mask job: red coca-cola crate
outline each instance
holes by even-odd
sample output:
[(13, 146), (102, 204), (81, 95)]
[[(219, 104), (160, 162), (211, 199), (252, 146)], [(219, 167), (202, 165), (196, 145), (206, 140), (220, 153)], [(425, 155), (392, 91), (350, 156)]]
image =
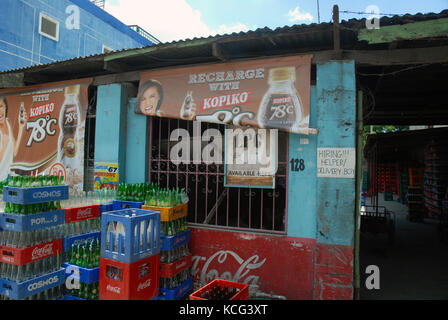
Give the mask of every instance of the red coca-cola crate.
[(63, 243), (61, 238), (56, 240), (24, 248), (21, 249), (3, 246), (0, 246), (0, 262), (3, 262), (16, 265), (23, 265), (49, 257), (63, 252)]
[(192, 256), (191, 254), (187, 256), (177, 260), (171, 263), (160, 263), (160, 276), (163, 277), (167, 278), (171, 278), (182, 271), (190, 267), (192, 262)]
[(76, 222), (86, 220), (97, 218), (100, 216), (101, 212), (101, 206), (98, 204), (94, 204), (96, 205), (92, 205), (70, 208), (66, 208), (65, 211), (65, 222), (68, 223)]
[(229, 300), (248, 300), (249, 290), (249, 286), (246, 284), (239, 283), (220, 279), (216, 279), (211, 282), (190, 295), (190, 300), (209, 300), (202, 297), (205, 292), (210, 291), (214, 289), (219, 286), (223, 288), (234, 288), (239, 290), (236, 294), (229, 298)]
[(160, 263), (160, 256), (157, 254), (129, 264), (115, 260), (100, 258), (99, 285), (99, 300), (148, 300), (158, 295), (159, 291)]

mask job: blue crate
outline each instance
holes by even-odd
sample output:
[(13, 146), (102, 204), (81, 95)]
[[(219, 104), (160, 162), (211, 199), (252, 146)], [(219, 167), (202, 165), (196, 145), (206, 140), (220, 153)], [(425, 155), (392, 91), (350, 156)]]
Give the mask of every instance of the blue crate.
[(113, 211), (114, 210), (113, 207), (113, 203), (108, 203), (110, 204), (100, 204), (100, 211), (101, 213), (109, 211)]
[(93, 240), (95, 241), (101, 237), (101, 232), (99, 231), (95, 231), (97, 232), (93, 232), (81, 234), (69, 237), (64, 238), (63, 241), (63, 252), (67, 252), (71, 251), (71, 247), (73, 243), (76, 246), (81, 243), (85, 242), (86, 240), (89, 242)]
[(99, 281), (99, 267), (94, 268), (90, 269), (81, 267), (67, 263), (64, 263), (65, 272), (67, 280), (65, 281), (71, 281), (72, 279), (81, 283), (88, 284), (94, 283)]
[[(126, 209), (102, 213), (101, 240), (101, 256), (104, 258), (119, 261), (126, 263), (131, 263), (153, 255), (160, 253), (160, 212), (140, 209)], [(116, 234), (113, 230), (115, 226), (120, 227)], [(142, 231), (147, 229), (147, 233)], [(143, 236), (134, 236), (137, 234)]]
[(168, 289), (160, 288), (159, 291), (160, 293), (155, 300), (178, 300), (185, 296), (192, 288), (192, 278), (190, 277), (177, 287), (172, 289)]
[(114, 212), (116, 210), (131, 209), (129, 208), (141, 209), (142, 205), (144, 205), (144, 202), (129, 201), (117, 200), (113, 200), (112, 204)]
[(67, 295), (65, 295), (63, 300), (87, 300), (85, 299), (74, 296), (66, 294)]
[(64, 224), (65, 222), (65, 210), (61, 209), (48, 212), (38, 213), (26, 215), (21, 215), (10, 213), (0, 213), (0, 225), (4, 230), (21, 231), (19, 232), (34, 230), (57, 225)]
[(98, 300), (99, 299), (89, 300), (91, 299), (87, 300), (83, 298), (78, 297), (67, 294), (66, 294), (63, 299), (60, 300), (77, 300), (92, 301)]
[(160, 235), (161, 243), (161, 250), (166, 251), (170, 251), (183, 245), (189, 243), (190, 239), (190, 231), (188, 228), (187, 230), (175, 235), (171, 236), (166, 236), (162, 234)]
[(60, 186), (49, 186), (45, 187), (23, 188), (5, 186), (3, 190), (3, 197), (5, 202), (8, 202), (20, 204), (32, 204), (36, 203), (56, 201), (67, 200), (69, 196), (68, 186), (64, 185)]
[(36, 278), (19, 283), (0, 278), (0, 294), (8, 297), (12, 299), (18, 300), (23, 299), (56, 286), (62, 285), (65, 281), (65, 271), (63, 268), (59, 270)]

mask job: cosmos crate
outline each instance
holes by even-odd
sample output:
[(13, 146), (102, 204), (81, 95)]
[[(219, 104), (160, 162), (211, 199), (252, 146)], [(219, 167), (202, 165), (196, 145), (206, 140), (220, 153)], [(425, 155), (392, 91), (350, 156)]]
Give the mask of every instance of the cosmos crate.
[(65, 281), (65, 271), (62, 267), (60, 270), (53, 272), (19, 283), (0, 278), (0, 294), (8, 297), (15, 300), (23, 299), (56, 286), (62, 285)]
[(67, 200), (69, 196), (68, 186), (50, 186), (44, 187), (22, 188), (5, 186), (3, 189), (3, 193), (4, 201), (13, 203), (22, 204), (32, 204), (36, 203), (56, 201)]

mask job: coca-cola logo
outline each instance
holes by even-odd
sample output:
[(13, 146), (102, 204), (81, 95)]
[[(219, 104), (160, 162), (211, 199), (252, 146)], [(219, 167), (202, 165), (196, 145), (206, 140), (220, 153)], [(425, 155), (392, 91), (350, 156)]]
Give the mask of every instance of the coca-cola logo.
[(87, 208), (85, 209), (81, 209), (76, 212), (76, 216), (78, 220), (79, 219), (90, 217), (92, 214), (92, 208)]
[(185, 266), (187, 262), (185, 261), (183, 261), (183, 262), (177, 265), (176, 266), (176, 270), (177, 270)]
[(151, 286), (151, 279), (149, 279), (143, 283), (140, 283), (137, 288), (137, 292), (138, 292), (146, 288)]
[(122, 288), (118, 287), (114, 287), (110, 285), (107, 285), (106, 290), (119, 294), (120, 294), (120, 289)]
[[(251, 284), (256, 285), (259, 279), (259, 275), (249, 274), (263, 266), (266, 261), (266, 258), (262, 259), (256, 254), (245, 260), (233, 251), (227, 250), (222, 250), (215, 253), (208, 258), (201, 256), (193, 256), (192, 275), (197, 278), (199, 277), (201, 283), (208, 283), (217, 278), (247, 284)], [(231, 259), (233, 259), (238, 263), (239, 267), (234, 274), (226, 270), (220, 274), (217, 269), (213, 269), (209, 266), (219, 264), (224, 268), (232, 262)], [(201, 261), (205, 261), (204, 265), (199, 269), (199, 264)], [(227, 260), (228, 256), (230, 260)]]
[(49, 243), (42, 247), (35, 247), (32, 252), (32, 260), (35, 260), (49, 256), (53, 254), (53, 243)]

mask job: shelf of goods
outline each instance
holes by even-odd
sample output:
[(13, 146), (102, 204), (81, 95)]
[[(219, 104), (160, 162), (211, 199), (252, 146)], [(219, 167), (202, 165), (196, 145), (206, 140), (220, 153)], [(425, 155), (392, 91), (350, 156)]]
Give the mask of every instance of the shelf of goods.
[(443, 213), (443, 201), (446, 191), (448, 183), (448, 149), (447, 144), (440, 141), (432, 141), (428, 146), (425, 155), (424, 188), (424, 204), (428, 218), (435, 218), (441, 221)]
[(419, 221), (423, 219), (424, 215), (424, 205), (422, 188), (419, 186), (408, 186), (407, 199), (408, 212), (408, 216), (411, 221), (417, 220)]
[[(3, 200), (5, 204), (4, 212), (0, 213), (0, 226), (3, 231), (0, 232), (0, 294), (3, 299), (23, 300), (48, 299), (60, 299), (62, 295), (62, 285), (65, 279), (65, 271), (62, 265), (63, 239), (65, 219), (65, 212), (60, 207), (60, 201), (68, 199), (68, 185), (57, 185), (58, 181), (48, 176), (40, 176), (38, 177), (14, 177), (10, 179), (10, 185), (3, 187)], [(26, 184), (28, 187), (19, 187)], [(39, 184), (45, 186), (35, 186)]]

